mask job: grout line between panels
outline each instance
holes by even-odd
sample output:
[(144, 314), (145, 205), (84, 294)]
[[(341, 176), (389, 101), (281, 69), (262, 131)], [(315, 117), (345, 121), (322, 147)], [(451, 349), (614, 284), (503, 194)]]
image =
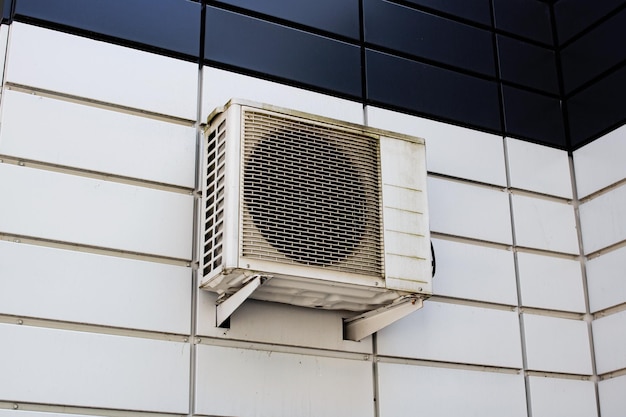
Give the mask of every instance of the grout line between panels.
[(146, 411), (134, 410), (110, 409), (102, 408), (74, 406), (27, 402), (18, 401), (2, 400), (0, 403), (0, 410), (6, 409), (18, 412), (24, 412), (59, 413), (71, 415), (89, 415), (101, 417), (172, 417), (183, 416), (183, 414), (177, 413), (167, 413)]
[[(526, 399), (527, 413), (528, 417), (532, 417), (532, 402), (529, 375), (527, 375), (528, 367), (528, 358), (526, 346), (526, 340), (524, 322), (524, 314), (521, 287), (521, 282), (517, 250), (513, 250), (513, 255), (515, 276), (517, 293), (517, 309), (520, 338), (522, 361), (522, 367), (524, 374), (524, 379)], [(511, 226), (511, 236), (514, 249), (517, 245), (514, 210), (512, 194), (509, 193), (508, 197), (509, 207), (509, 211)], [(511, 185), (510, 167), (509, 162), (507, 140), (503, 137), (503, 146), (505, 169), (507, 188)]]
[(39, 161), (7, 155), (0, 154), (0, 163), (12, 164), (17, 166), (36, 169), (87, 178), (127, 185), (146, 188), (175, 193), (193, 195), (193, 190), (189, 187), (174, 185), (114, 174), (68, 166)]
[(170, 333), (147, 330), (135, 329), (99, 324), (89, 324), (55, 319), (39, 318), (21, 315), (0, 314), (0, 323), (10, 325), (44, 328), (60, 330), (73, 331), (84, 333), (100, 334), (116, 336), (130, 337), (165, 341), (185, 343), (189, 342), (189, 336), (182, 334)]
[(597, 367), (595, 355), (595, 347), (592, 324), (593, 318), (590, 309), (590, 302), (588, 281), (587, 276), (585, 252), (581, 227), (580, 210), (580, 203), (578, 199), (578, 194), (576, 176), (573, 155), (570, 151), (568, 155), (570, 178), (572, 186), (573, 205), (577, 238), (580, 256), (580, 265), (583, 288), (583, 293), (585, 305), (585, 312), (587, 328), (588, 339), (594, 386), (597, 416), (601, 417), (601, 410), (599, 392)]
[(122, 105), (70, 94), (45, 89), (16, 83), (10, 82), (5, 82), (5, 89), (47, 98), (56, 99), (77, 104), (85, 105), (106, 110), (114, 111), (136, 116), (139, 116), (155, 120), (163, 121), (190, 127), (194, 127), (197, 121), (181, 117), (169, 115), (152, 111)]
[(169, 257), (157, 255), (136, 252), (118, 249), (101, 247), (77, 243), (60, 241), (30, 236), (7, 233), (0, 231), (0, 241), (5, 241), (17, 244), (28, 244), (51, 248), (60, 249), (92, 254), (118, 257), (120, 258), (159, 263), (187, 267), (194, 267), (190, 260)]

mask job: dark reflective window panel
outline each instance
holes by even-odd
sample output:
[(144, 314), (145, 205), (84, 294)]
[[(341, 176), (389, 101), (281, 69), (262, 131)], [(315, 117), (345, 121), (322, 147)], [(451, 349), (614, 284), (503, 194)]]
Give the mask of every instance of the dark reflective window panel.
[(17, 0), (15, 9), (16, 15), (67, 26), (152, 46), (190, 56), (199, 57), (201, 4), (185, 0), (152, 0), (148, 2), (144, 0)]
[(568, 93), (614, 66), (626, 60), (626, 9), (623, 9), (620, 13), (614, 16), (563, 49), (561, 54), (562, 60), (563, 80), (566, 92)]
[(492, 76), (495, 74), (492, 36), (490, 32), (427, 13), (379, 0), (364, 0), (364, 17), (365, 41), (377, 45), (431, 60)]
[(536, 0), (494, 0), (495, 24), (496, 28), (552, 46), (553, 45), (550, 12), (550, 6), (546, 3)]
[(558, 0), (554, 6), (554, 10), (559, 43), (562, 44), (570, 39), (593, 24), (601, 18), (623, 4), (623, 0), (604, 0), (600, 1), (580, 0)]
[(476, 127), (492, 131), (501, 132), (497, 83), (425, 64), (366, 49), (367, 98), (371, 103), (429, 115), (439, 119), (445, 119), (461, 125)]
[(407, 0), (411, 3), (422, 6), (470, 20), (486, 25), (491, 25), (491, 14), (489, 0)]
[(566, 144), (560, 100), (508, 86), (503, 86), (503, 90), (505, 122), (505, 128), (507, 135), (528, 139), (537, 142), (564, 148)]
[(11, 18), (11, 0), (0, 0), (0, 10), (2, 14), (1, 19), (1, 23), (9, 22)]
[(626, 123), (626, 66), (622, 66), (620, 69), (571, 97), (567, 102), (571, 141), (574, 148), (583, 145), (597, 136)]
[(497, 39), (499, 51), (501, 78), (504, 80), (525, 86), (541, 90), (554, 94), (559, 94), (558, 78), (556, 68), (555, 54), (553, 50), (541, 47), (501, 35), (497, 35)]
[(207, 6), (206, 19), (205, 59), (215, 62), (329, 90), (353, 97), (361, 97), (361, 67), (359, 47), (346, 43), (231, 12)]
[(359, 40), (359, 0), (276, 0), (270, 1), (248, 0), (222, 0), (221, 2), (294, 22)]

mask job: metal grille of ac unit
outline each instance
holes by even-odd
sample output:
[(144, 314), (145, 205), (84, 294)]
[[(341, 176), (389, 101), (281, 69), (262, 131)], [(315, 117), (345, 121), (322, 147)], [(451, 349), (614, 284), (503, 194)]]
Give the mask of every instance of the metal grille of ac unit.
[(382, 276), (382, 268), (380, 210), (379, 155), (377, 138), (368, 135), (267, 112), (246, 110), (243, 119), (244, 143), (243, 208), (243, 256), (375, 276)]
[(206, 197), (204, 209), (204, 232), (203, 263), (204, 267), (203, 274), (205, 275), (222, 264), (222, 252), (224, 220), (224, 209), (225, 165), (226, 161), (225, 154), (226, 123), (224, 121), (207, 135), (206, 151), (205, 156), (206, 174), (203, 193)]

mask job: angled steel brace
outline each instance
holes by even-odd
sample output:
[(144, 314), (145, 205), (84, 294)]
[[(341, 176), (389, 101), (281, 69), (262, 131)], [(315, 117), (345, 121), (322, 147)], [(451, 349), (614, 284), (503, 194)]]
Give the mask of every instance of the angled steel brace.
[(251, 277), (251, 279), (241, 288), (236, 292), (216, 305), (216, 327), (221, 326), (245, 300), (249, 298), (253, 292), (272, 277), (259, 275), (258, 274)]
[(387, 306), (367, 312), (355, 317), (344, 320), (344, 335), (347, 340), (359, 341), (365, 337), (374, 333), (415, 311), (423, 307), (423, 298), (416, 296), (407, 296)]

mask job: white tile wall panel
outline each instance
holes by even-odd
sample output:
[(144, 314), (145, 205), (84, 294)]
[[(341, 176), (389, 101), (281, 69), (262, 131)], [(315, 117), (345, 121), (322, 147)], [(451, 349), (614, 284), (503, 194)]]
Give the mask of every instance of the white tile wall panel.
[(528, 369), (535, 370), (588, 375), (592, 373), (590, 346), (588, 335), (587, 324), (583, 321), (528, 314), (524, 314), (523, 319), (524, 323)]
[(580, 198), (584, 197), (592, 193), (626, 178), (626, 164), (623, 163), (626, 156), (626, 126), (622, 126), (587, 145), (573, 152), (573, 157), (576, 176), (577, 191)]
[(507, 151), (511, 185), (513, 187), (566, 198), (572, 198), (572, 189), (568, 153), (564, 151), (515, 139), (507, 138)]
[(507, 311), (427, 301), (421, 309), (385, 328), (378, 333), (378, 351), (380, 355), (463, 363), (479, 364), (517, 368), (522, 366), (519, 325), (517, 314), (511, 311)]
[(620, 369), (626, 368), (626, 310), (618, 313), (610, 315), (594, 320), (592, 324), (596, 362), (597, 372), (601, 374)]
[(194, 188), (195, 152), (195, 129), (191, 127), (59, 100), (8, 90), (4, 92), (0, 136), (0, 154), (84, 169)]
[(626, 246), (587, 261), (586, 265), (587, 283), (588, 287), (590, 310), (594, 312), (626, 302)]
[(519, 252), (518, 257), (518, 266), (520, 278), (522, 305), (526, 306), (566, 311), (585, 312), (585, 302), (581, 266), (578, 260), (567, 259)]
[(215, 109), (225, 105), (231, 98), (238, 98), (304, 112), (363, 125), (363, 106), (359, 103), (334, 97), (257, 78), (209, 67), (203, 67), (203, 78), (202, 117), (203, 121)]
[(626, 374), (618, 377), (600, 381), (598, 385), (600, 404), (601, 417), (623, 417), (626, 409), (626, 395), (623, 394), (626, 392)]
[(194, 120), (196, 116), (198, 73), (197, 64), (68, 34), (16, 22), (12, 24), (6, 81), (63, 93)]
[(98, 246), (186, 259), (191, 256), (193, 205), (193, 196), (75, 176), (6, 164), (0, 164), (0, 193), (3, 197), (3, 203), (0, 207), (0, 231), (9, 233)]
[(413, 417), (419, 415), (435, 417), (466, 416), (497, 417), (505, 416), (514, 417), (523, 417), (527, 416), (524, 383), (522, 375), (467, 370), (414, 366), (402, 364), (378, 363), (379, 381), (379, 397), (380, 417)]
[(478, 300), (511, 305), (517, 305), (517, 293), (513, 252), (505, 250), (439, 239), (432, 239), (436, 261), (436, 276), (433, 282), (435, 294), (467, 299)]
[(421, 137), (426, 140), (427, 158), (428, 171), (502, 186), (506, 185), (506, 173), (504, 159), (503, 141), (502, 137), (452, 125), (383, 109), (367, 105), (367, 118), (369, 126)]
[(517, 245), (527, 247), (572, 254), (578, 254), (579, 250), (573, 206), (569, 204), (520, 195), (513, 195), (512, 202)]
[(502, 191), (438, 178), (428, 177), (430, 223), (431, 231), (483, 240), (510, 244), (512, 242), (509, 203), (507, 194)]
[(365, 417), (374, 415), (372, 366), (371, 361), (320, 357), (306, 355), (249, 350), (203, 345), (197, 345), (196, 404), (195, 410), (196, 414), (227, 416), (288, 416), (292, 417), (307, 416)]
[(97, 334), (64, 330), (5, 324), (0, 324), (0, 339), (2, 343), (0, 366), (3, 376), (0, 380), (0, 391), (2, 400), (90, 407), (180, 413), (187, 413), (189, 401), (189, 378), (190, 346), (185, 343)]
[(594, 383), (591, 381), (538, 377), (529, 377), (530, 395), (532, 406), (532, 417), (590, 417), (597, 416), (597, 412)]
[(351, 315), (342, 312), (319, 310), (276, 303), (248, 300), (236, 310), (230, 319), (230, 328), (226, 329), (215, 327), (216, 317), (216, 294), (206, 291), (199, 291), (198, 298), (197, 329), (198, 335), (220, 338), (316, 348), (367, 353), (372, 353), (371, 336), (358, 342), (343, 340), (343, 332), (342, 319)]
[(190, 329), (191, 289), (191, 269), (183, 267), (31, 245), (0, 241), (0, 313), (21, 316), (34, 317), (183, 334), (189, 334)]
[(579, 209), (584, 249), (587, 254), (601, 249), (626, 239), (626, 213), (624, 209), (626, 206), (626, 184), (619, 187), (582, 204)]

